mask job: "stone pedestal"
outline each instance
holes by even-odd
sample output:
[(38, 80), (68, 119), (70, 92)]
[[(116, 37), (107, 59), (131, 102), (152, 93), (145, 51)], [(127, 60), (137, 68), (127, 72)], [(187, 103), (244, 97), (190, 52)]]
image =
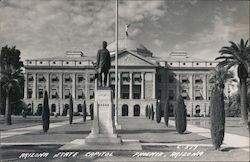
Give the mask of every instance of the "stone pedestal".
[(121, 144), (121, 138), (117, 136), (116, 129), (114, 123), (114, 111), (112, 95), (112, 91), (110, 88), (102, 87), (98, 87), (95, 92), (94, 113), (94, 117), (92, 129), (90, 134), (85, 139), (85, 143), (88, 144), (92, 144), (96, 145), (101, 144), (99, 145), (108, 144)]

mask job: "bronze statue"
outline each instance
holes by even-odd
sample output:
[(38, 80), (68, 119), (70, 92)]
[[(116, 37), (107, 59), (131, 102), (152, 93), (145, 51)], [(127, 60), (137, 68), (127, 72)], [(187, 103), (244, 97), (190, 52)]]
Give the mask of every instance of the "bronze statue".
[[(111, 67), (111, 63), (110, 54), (106, 47), (107, 47), (107, 42), (105, 41), (103, 41), (103, 48), (99, 50), (98, 49), (97, 58), (96, 67), (98, 70), (98, 85), (101, 86), (108, 86), (107, 83), (107, 79), (110, 67)], [(104, 74), (104, 82), (103, 84), (102, 74)]]

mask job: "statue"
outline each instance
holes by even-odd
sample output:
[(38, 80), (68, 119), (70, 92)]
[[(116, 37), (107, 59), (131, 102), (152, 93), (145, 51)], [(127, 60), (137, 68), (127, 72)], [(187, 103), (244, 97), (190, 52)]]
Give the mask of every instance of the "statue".
[[(107, 79), (110, 67), (111, 67), (111, 63), (110, 54), (106, 47), (107, 47), (107, 42), (105, 41), (103, 41), (103, 48), (99, 50), (98, 49), (97, 58), (96, 67), (98, 70), (98, 84), (99, 86), (103, 86), (104, 88), (104, 86), (108, 87), (107, 83)], [(104, 74), (104, 82), (103, 84), (103, 79), (102, 74)]]

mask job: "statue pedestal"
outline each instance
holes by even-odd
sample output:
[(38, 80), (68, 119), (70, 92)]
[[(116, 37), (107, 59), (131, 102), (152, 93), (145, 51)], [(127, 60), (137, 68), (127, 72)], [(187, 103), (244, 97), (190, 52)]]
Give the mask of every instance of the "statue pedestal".
[(112, 97), (113, 97), (111, 88), (105, 87), (98, 87), (95, 92), (94, 113), (94, 117), (92, 129), (90, 134), (85, 139), (85, 143), (88, 144), (121, 144), (121, 138), (117, 136), (116, 129), (114, 123), (114, 118), (113, 101)]

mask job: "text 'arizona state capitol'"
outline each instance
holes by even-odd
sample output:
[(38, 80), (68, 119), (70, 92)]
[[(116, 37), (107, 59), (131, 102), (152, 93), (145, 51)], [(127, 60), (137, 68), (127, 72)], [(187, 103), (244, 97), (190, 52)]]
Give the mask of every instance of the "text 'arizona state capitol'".
[[(136, 116), (145, 115), (145, 109), (148, 104), (155, 108), (158, 101), (163, 108), (166, 104), (168, 99), (171, 112), (176, 105), (176, 100), (179, 95), (183, 95), (187, 107), (187, 111), (190, 116), (197, 116), (204, 115), (209, 113), (209, 103), (211, 90), (211, 86), (209, 82), (210, 71), (218, 64), (214, 61), (208, 61), (195, 58), (189, 57), (186, 52), (171, 52), (168, 57), (155, 57), (146, 47), (134, 40), (127, 38), (119, 40), (118, 59), (118, 114), (124, 116)], [(58, 57), (35, 59), (25, 61), (25, 101), (29, 107), (29, 111), (34, 114), (42, 107), (43, 97), (44, 91), (47, 90), (49, 95), (51, 112), (61, 115), (64, 109), (68, 109), (69, 105), (69, 97), (71, 93), (74, 101), (74, 112), (81, 112), (84, 98), (85, 99), (88, 113), (94, 101), (95, 84), (93, 79), (95, 71), (92, 61), (96, 62), (94, 57), (89, 57), (80, 52), (67, 52), (65, 57)], [(107, 47), (111, 54), (111, 66), (108, 82), (111, 87), (115, 88), (115, 75), (114, 70), (115, 60), (114, 56), (115, 50), (115, 43), (111, 43)], [(228, 86), (226, 84), (226, 93)]]

